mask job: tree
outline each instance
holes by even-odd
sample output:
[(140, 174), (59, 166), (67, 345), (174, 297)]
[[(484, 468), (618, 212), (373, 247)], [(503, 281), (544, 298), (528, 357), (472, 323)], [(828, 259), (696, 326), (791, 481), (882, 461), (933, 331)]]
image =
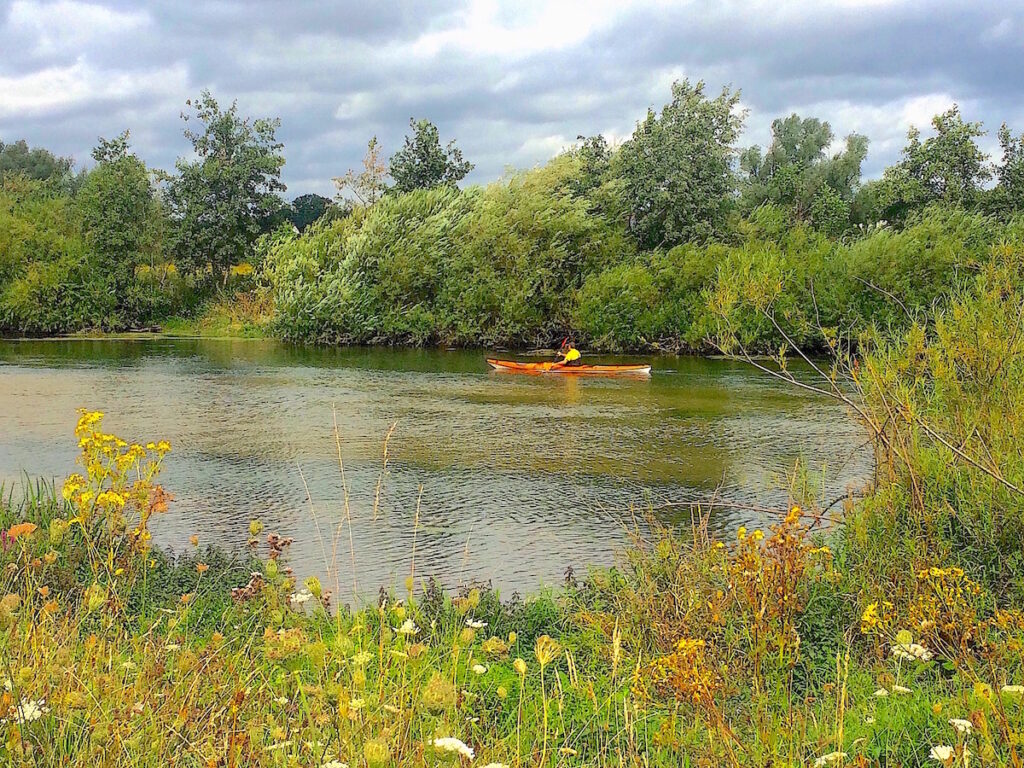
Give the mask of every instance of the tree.
[(815, 118), (802, 118), (794, 114), (774, 120), (772, 124), (772, 144), (764, 155), (758, 146), (751, 147), (742, 153), (740, 158), (741, 182), (741, 207), (748, 213), (758, 206), (767, 203), (787, 208), (796, 220), (811, 222), (823, 231), (836, 235), (849, 226), (850, 210), (860, 178), (862, 164), (867, 152), (868, 139), (857, 134), (847, 135), (845, 149), (833, 155), (827, 152), (835, 136), (829, 123)]
[(315, 194), (306, 194), (295, 198), (289, 206), (288, 219), (300, 233), (326, 213), (333, 205), (331, 199)]
[(720, 233), (723, 228), (734, 184), (731, 166), (735, 142), (742, 124), (742, 116), (734, 111), (740, 95), (725, 88), (714, 100), (705, 96), (704, 83), (684, 81), (672, 84), (672, 101), (663, 107), (660, 116), (651, 109), (618, 154), (619, 174), (624, 181), (623, 196), (629, 212), (629, 228), (642, 248), (664, 247), (695, 239), (706, 239)]
[(609, 171), (612, 154), (604, 135), (598, 134), (592, 137), (576, 136), (580, 143), (574, 151), (580, 162), (580, 168), (579, 173), (572, 186), (574, 194), (582, 196), (601, 186)]
[(1002, 153), (1002, 161), (997, 170), (998, 183), (993, 192), (994, 203), (993, 207), (1005, 214), (1009, 214), (1024, 211), (1024, 134), (1015, 137), (1005, 123), (1001, 127), (998, 135)]
[(229, 268), (250, 259), (255, 241), (283, 203), (277, 193), (287, 189), (279, 178), (285, 160), (281, 152), (283, 145), (275, 137), (281, 122), (277, 119), (252, 119), (239, 117), (236, 102), (223, 111), (208, 90), (195, 101), (186, 102), (195, 112), (194, 116), (181, 114), (186, 124), (194, 117), (202, 126), (197, 132), (186, 128), (185, 135), (192, 144), (196, 160), (180, 159), (176, 162), (177, 175), (169, 179), (166, 200), (176, 225), (173, 246), (179, 268), (199, 272), (208, 267), (213, 274), (226, 275)]
[(91, 154), (98, 164), (87, 174), (75, 201), (81, 213), (90, 258), (99, 274), (106, 281), (118, 306), (124, 306), (126, 290), (132, 282), (150, 235), (156, 207), (151, 179), (144, 163), (129, 151), (129, 135), (127, 131), (112, 140), (101, 139)]
[(73, 167), (73, 159), (66, 157), (60, 157), (43, 148), (30, 149), (26, 141), (22, 139), (8, 145), (0, 140), (0, 182), (7, 176), (24, 175), (31, 179), (49, 182), (64, 183), (68, 181)]
[(437, 127), (427, 120), (410, 119), (410, 125), (413, 130), (412, 136), (406, 136), (403, 148), (390, 157), (389, 172), (395, 183), (393, 189), (400, 193), (420, 189), (428, 189), (443, 185), (455, 187), (475, 166), (464, 159), (453, 139), (442, 149)]
[(880, 196), (882, 216), (889, 221), (903, 222), (910, 213), (934, 203), (969, 209), (976, 207), (982, 193), (983, 184), (991, 178), (992, 172), (987, 156), (978, 146), (974, 140), (986, 134), (980, 122), (963, 122), (958, 106), (954, 104), (948, 111), (935, 116), (931, 121), (936, 134), (921, 142), (920, 130), (912, 126), (908, 132), (908, 142), (902, 153), (902, 161), (884, 171)]
[(333, 181), (338, 191), (336, 196), (339, 201), (348, 200), (343, 193), (347, 190), (351, 191), (357, 202), (364, 206), (372, 206), (388, 189), (386, 181), (388, 174), (388, 167), (381, 157), (381, 150), (376, 135), (368, 143), (366, 153), (363, 160), (363, 170), (358, 172), (354, 169), (349, 169), (344, 176), (334, 178)]

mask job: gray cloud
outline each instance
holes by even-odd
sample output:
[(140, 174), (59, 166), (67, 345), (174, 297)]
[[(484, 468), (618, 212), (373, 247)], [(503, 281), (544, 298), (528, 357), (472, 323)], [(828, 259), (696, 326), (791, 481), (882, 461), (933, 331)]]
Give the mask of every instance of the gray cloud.
[(767, 0), (671, 3), (657, 0), (530, 3), (495, 0), (360, 3), (221, 0), (206, 3), (57, 0), (1, 0), (0, 5), (0, 139), (20, 138), (84, 160), (97, 137), (131, 129), (136, 150), (152, 165), (169, 169), (186, 148), (178, 116), (186, 99), (207, 88), (252, 116), (280, 116), (288, 161), (285, 172), (290, 194), (332, 191), (331, 178), (358, 164), (368, 137), (377, 134), (388, 153), (399, 146), (410, 116), (432, 118), (445, 139), (454, 137), (477, 167), (470, 180), (485, 183), (508, 167), (540, 163), (581, 134), (604, 132), (621, 141), (650, 106), (659, 107), (667, 98), (671, 80), (685, 76), (741, 88), (748, 113), (744, 141), (765, 143), (771, 118), (794, 111), (830, 119), (838, 135), (858, 130), (872, 140), (866, 172), (872, 176), (897, 158), (909, 123), (924, 125), (933, 113), (958, 100), (969, 118), (984, 121), (992, 134), (1003, 120), (1024, 130), (1024, 8), (1019, 3), (886, 0)]

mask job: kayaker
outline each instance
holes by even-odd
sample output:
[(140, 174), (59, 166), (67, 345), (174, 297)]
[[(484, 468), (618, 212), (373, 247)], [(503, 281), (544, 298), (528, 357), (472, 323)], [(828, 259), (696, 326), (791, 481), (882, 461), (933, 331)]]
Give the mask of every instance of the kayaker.
[(581, 365), (581, 354), (567, 336), (563, 341), (559, 351), (563, 358), (555, 364), (561, 367), (573, 367)]

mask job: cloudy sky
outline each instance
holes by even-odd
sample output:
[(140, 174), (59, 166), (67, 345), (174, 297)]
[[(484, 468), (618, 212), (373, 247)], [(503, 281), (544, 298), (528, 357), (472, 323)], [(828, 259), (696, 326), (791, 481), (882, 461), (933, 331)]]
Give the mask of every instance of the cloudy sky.
[(740, 89), (748, 113), (744, 143), (766, 143), (771, 118), (794, 111), (829, 119), (838, 135), (859, 131), (872, 140), (865, 173), (872, 177), (898, 156), (909, 124), (921, 125), (956, 100), (969, 119), (982, 120), (990, 130), (986, 148), (995, 148), (995, 129), (1004, 121), (1024, 132), (1024, 0), (808, 0), (691, 0), (562, 0), (550, 3), (503, 0), (336, 2), (313, 0), (167, 0), (133, 3), (116, 0), (0, 0), (0, 140), (23, 139), (84, 160), (97, 138), (130, 129), (136, 151), (152, 166), (167, 168), (187, 150), (179, 117), (187, 98), (208, 87), (221, 101), (237, 100), (244, 114), (281, 117), (289, 197), (306, 192), (332, 193), (330, 178), (359, 163), (368, 138), (376, 133), (388, 154), (399, 146), (410, 116), (431, 118), (440, 128), (443, 140), (454, 137), (476, 168), (469, 180), (482, 183), (500, 176), (507, 167), (525, 168), (543, 161), (585, 134), (598, 133), (622, 141), (649, 106), (661, 107), (675, 78), (704, 79), (714, 90), (726, 83)]

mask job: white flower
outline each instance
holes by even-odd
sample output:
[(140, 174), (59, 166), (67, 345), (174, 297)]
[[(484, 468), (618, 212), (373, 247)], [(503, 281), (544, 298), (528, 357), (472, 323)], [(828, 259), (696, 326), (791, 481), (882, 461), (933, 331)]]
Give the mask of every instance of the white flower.
[(361, 666), (366, 664), (373, 659), (373, 654), (367, 651), (363, 651), (354, 655), (351, 660), (352, 663)]
[(932, 747), (929, 755), (931, 759), (943, 762), (947, 762), (952, 758), (954, 751), (952, 747), (947, 745), (937, 745)]
[(348, 764), (337, 760), (330, 760), (323, 764), (322, 768), (348, 768)]
[(22, 724), (32, 722), (41, 718), (43, 714), (49, 712), (49, 708), (45, 706), (44, 700), (26, 700), (17, 705), (17, 712), (16, 721)]
[(419, 630), (411, 618), (407, 618), (403, 624), (395, 631), (399, 634), (410, 636), (417, 634)]
[(466, 626), (475, 629), (481, 629), (487, 627), (487, 622), (476, 620), (471, 619), (467, 619)]
[(889, 692), (884, 688), (880, 688), (873, 693), (874, 697), (880, 698), (884, 698), (888, 696)]
[(894, 685), (892, 688), (892, 692), (895, 694), (908, 694), (913, 693), (911, 689), (907, 687), (899, 685)]
[(430, 743), (434, 747), (445, 751), (457, 753), (471, 760), (474, 759), (474, 750), (468, 746), (462, 741), (453, 737), (441, 737), (433, 739)]
[(1024, 696), (1024, 685), (1004, 685), (1001, 689), (1002, 693), (1009, 695), (1016, 696)]
[(951, 726), (960, 734), (970, 734), (973, 729), (973, 725), (969, 720), (957, 718), (953, 718), (948, 721)]
[(824, 766), (839, 762), (847, 757), (845, 752), (835, 751), (818, 757), (814, 762), (815, 768), (821, 768)]
[(933, 658), (933, 653), (923, 646), (917, 643), (902, 643), (893, 646), (891, 650), (892, 655), (900, 659), (928, 661)]
[(286, 705), (289, 703), (289, 699), (284, 696), (282, 696), (275, 699), (275, 702), (280, 705)]
[(478, 675), (482, 675), (486, 673), (487, 669), (486, 667), (478, 663), (472, 666), (471, 669), (474, 673)]
[(293, 594), (290, 597), (291, 602), (298, 605), (304, 604), (314, 596), (308, 591), (304, 590), (303, 591)]

